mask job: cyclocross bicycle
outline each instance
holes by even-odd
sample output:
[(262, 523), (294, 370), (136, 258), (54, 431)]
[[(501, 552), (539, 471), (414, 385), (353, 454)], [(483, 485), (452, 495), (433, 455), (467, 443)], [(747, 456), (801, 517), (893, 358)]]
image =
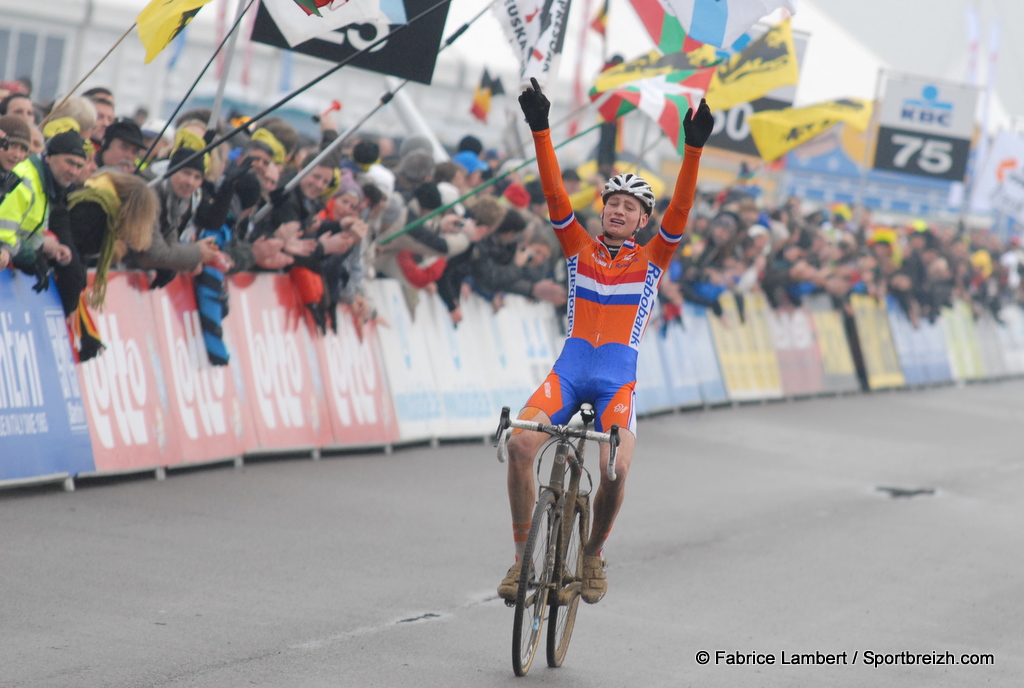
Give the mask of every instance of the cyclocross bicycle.
[[(525, 548), (523, 569), (515, 602), (505, 602), (515, 609), (512, 643), (513, 670), (518, 677), (527, 674), (539, 647), (545, 620), (549, 621), (547, 637), (547, 660), (550, 667), (561, 666), (569, 644), (582, 591), (583, 551), (590, 527), (590, 494), (594, 484), (583, 465), (585, 440), (590, 440), (610, 444), (608, 478), (615, 480), (615, 457), (619, 439), (619, 428), (614, 424), (607, 434), (588, 430), (595, 417), (595, 411), (589, 403), (581, 406), (582, 428), (510, 419), (509, 407), (503, 408), (494, 441), (500, 462), (508, 458), (507, 444), (513, 428), (545, 433), (553, 438), (539, 451), (537, 461), (538, 483), (543, 459), (549, 448), (555, 448), (549, 483), (541, 486)], [(589, 486), (581, 491), (581, 478), (586, 473)]]

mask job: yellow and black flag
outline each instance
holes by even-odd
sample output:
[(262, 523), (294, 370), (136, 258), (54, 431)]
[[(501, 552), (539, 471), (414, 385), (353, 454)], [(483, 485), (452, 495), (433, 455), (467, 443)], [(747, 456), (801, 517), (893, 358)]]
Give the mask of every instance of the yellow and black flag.
[(717, 69), (707, 92), (707, 102), (714, 110), (727, 110), (738, 104), (749, 102), (763, 96), (776, 88), (797, 83), (799, 79), (799, 67), (793, 41), (790, 20), (787, 18), (731, 58)]
[(492, 79), (485, 67), (479, 86), (475, 91), (473, 98), (473, 103), (471, 109), (471, 114), (482, 122), (486, 123), (490, 108), (491, 96), (504, 95), (505, 92), (501, 82), (500, 77)]
[(204, 5), (208, 4), (211, 0), (151, 0), (136, 18), (137, 30), (140, 39), (146, 50), (145, 63), (150, 63), (187, 25)]
[(763, 160), (774, 161), (790, 150), (806, 142), (838, 123), (845, 123), (861, 131), (866, 130), (870, 123), (873, 108), (869, 101), (857, 99), (840, 99), (803, 107), (758, 112), (748, 116), (747, 121), (750, 127), (752, 137)]

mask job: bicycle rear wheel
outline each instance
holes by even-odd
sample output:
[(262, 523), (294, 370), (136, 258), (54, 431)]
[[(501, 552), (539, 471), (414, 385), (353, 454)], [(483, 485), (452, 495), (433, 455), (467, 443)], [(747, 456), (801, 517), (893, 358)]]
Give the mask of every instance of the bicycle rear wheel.
[(555, 511), (556, 496), (549, 490), (543, 490), (537, 503), (525, 548), (522, 572), (515, 607), (512, 647), (513, 670), (517, 676), (524, 676), (528, 671), (539, 648), (547, 605), (548, 592), (552, 574), (556, 533), (552, 530), (557, 522)]
[[(570, 641), (580, 600), (583, 568), (583, 549), (587, 531), (589, 527), (589, 510), (587, 501), (583, 498), (578, 498), (572, 507), (571, 521), (560, 528), (559, 541), (554, 571), (556, 579), (555, 591), (552, 595), (547, 641), (547, 662), (550, 667), (559, 667), (564, 660)], [(570, 601), (566, 604), (559, 604), (558, 590), (568, 590), (571, 594)], [(566, 513), (563, 518), (570, 517)]]

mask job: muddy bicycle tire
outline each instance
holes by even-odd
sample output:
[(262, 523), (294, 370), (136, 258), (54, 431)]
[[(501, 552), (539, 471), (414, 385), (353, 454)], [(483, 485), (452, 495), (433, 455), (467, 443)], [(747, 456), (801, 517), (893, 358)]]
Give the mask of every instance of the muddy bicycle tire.
[[(578, 498), (573, 505), (570, 521), (567, 528), (563, 527), (559, 529), (555, 565), (554, 569), (556, 577), (561, 576), (561, 580), (554, 587), (554, 591), (567, 586), (581, 589), (583, 568), (583, 550), (589, 526), (589, 505), (585, 498)], [(556, 591), (551, 595), (547, 640), (547, 662), (550, 667), (560, 667), (565, 658), (573, 630), (580, 601), (580, 596), (578, 590), (567, 605), (559, 604)], [(562, 540), (566, 534), (569, 541), (563, 544)]]
[(526, 544), (523, 559), (523, 569), (516, 597), (512, 643), (512, 659), (514, 672), (518, 676), (524, 676), (528, 671), (540, 646), (547, 607), (547, 599), (554, 562), (554, 545), (556, 534), (553, 530), (558, 519), (555, 512), (556, 496), (549, 490), (543, 490), (537, 503)]

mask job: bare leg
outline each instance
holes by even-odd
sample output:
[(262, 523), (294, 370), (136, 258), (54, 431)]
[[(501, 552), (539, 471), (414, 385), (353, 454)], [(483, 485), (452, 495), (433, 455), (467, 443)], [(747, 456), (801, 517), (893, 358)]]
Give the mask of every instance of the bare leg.
[[(547, 435), (536, 432), (514, 430), (509, 442), (509, 459), (507, 482), (517, 560), (521, 559), (532, 519), (536, 498), (533, 470), (533, 461), (540, 448), (547, 439)], [(536, 409), (528, 408), (521, 412), (519, 418), (544, 423), (550, 423), (550, 417)]]
[(616, 468), (617, 480), (611, 481), (607, 475), (608, 444), (601, 444), (601, 477), (598, 489), (593, 500), (593, 519), (591, 533), (584, 550), (586, 557), (599, 555), (611, 530), (624, 498), (624, 488), (635, 446), (635, 436), (627, 430), (620, 428), (620, 443), (616, 456)]

